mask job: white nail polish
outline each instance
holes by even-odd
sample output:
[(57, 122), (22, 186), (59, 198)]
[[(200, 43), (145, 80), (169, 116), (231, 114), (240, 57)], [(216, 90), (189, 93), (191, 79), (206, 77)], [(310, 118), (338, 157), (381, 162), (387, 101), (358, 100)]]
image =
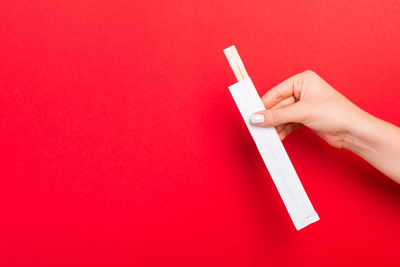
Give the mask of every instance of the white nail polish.
[(264, 115), (260, 114), (253, 114), (252, 116), (251, 114), (250, 121), (253, 124), (259, 124), (264, 122)]

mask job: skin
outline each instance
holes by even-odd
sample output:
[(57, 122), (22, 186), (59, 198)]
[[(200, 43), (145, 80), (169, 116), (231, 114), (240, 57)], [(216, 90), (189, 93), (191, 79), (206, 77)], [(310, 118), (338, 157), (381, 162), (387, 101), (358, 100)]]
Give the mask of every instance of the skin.
[(394, 181), (400, 184), (400, 128), (377, 118), (359, 108), (336, 90), (314, 72), (309, 70), (293, 76), (269, 90), (262, 98), (266, 110), (255, 113), (263, 115), (265, 122), (252, 125), (263, 127), (275, 126), (282, 141), (294, 130), (303, 125), (311, 129), (333, 147), (347, 149), (357, 154)]

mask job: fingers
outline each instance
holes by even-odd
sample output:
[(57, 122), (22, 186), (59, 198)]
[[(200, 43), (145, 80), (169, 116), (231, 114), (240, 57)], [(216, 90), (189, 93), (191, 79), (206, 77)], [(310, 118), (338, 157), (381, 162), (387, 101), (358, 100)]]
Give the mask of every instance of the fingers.
[(278, 127), (276, 127), (277, 132), (281, 140), (283, 140), (292, 132), (296, 129), (302, 126), (300, 125), (302, 124), (294, 123), (291, 123), (284, 125), (278, 130)]
[(275, 128), (278, 133), (284, 129), (287, 124), (283, 124), (281, 125), (275, 126)]
[(295, 103), (296, 101), (295, 97), (291, 96), (289, 97), (285, 99), (284, 99), (276, 104), (269, 109), (277, 109), (285, 107)]
[(294, 80), (296, 76), (293, 76), (275, 86), (265, 93), (262, 99), (264, 106), (268, 109), (272, 108), (274, 106), (280, 102), (285, 99), (293, 96), (294, 94)]
[(301, 123), (306, 119), (307, 115), (307, 108), (299, 102), (279, 109), (274, 109), (261, 111), (253, 114), (250, 118), (251, 124), (264, 127), (277, 126), (282, 124), (293, 123)]
[[(277, 109), (281, 108), (294, 104), (296, 101), (294, 97), (292, 96), (290, 97), (285, 99), (278, 103), (272, 107), (270, 108), (273, 109)], [(287, 124), (283, 124), (275, 127), (277, 132), (279, 133)]]
[(304, 84), (304, 80), (311, 76), (312, 71), (306, 71), (295, 75), (282, 82), (269, 90), (262, 98), (263, 104), (268, 110), (283, 100), (287, 98), (294, 97), (295, 100), (300, 99), (303, 89)]

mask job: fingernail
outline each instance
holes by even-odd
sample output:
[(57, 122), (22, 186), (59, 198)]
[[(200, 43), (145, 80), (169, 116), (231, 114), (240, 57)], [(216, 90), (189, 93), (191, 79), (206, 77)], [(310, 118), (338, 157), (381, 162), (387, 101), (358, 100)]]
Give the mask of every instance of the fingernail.
[(250, 118), (251, 125), (252, 124), (259, 124), (264, 122), (264, 115), (260, 114), (252, 114)]

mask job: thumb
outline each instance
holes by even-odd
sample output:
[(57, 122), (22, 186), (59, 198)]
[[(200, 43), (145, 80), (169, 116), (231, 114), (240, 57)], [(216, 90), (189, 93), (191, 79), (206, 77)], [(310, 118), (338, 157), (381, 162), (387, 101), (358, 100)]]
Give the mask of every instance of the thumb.
[(302, 123), (306, 116), (306, 109), (303, 105), (299, 102), (292, 105), (278, 109), (273, 109), (260, 111), (255, 113), (251, 115), (250, 119), (250, 123), (256, 126), (268, 127), (273, 126), (277, 126), (282, 124), (291, 123)]

